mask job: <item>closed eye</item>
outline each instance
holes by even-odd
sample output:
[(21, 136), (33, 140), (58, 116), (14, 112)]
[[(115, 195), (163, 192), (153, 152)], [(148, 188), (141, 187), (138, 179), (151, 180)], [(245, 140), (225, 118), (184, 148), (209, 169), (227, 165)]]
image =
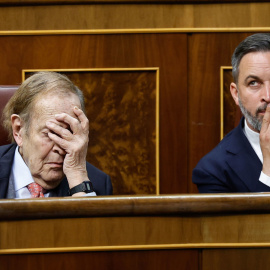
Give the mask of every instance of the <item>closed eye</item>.
[(49, 131), (47, 130), (42, 132), (43, 136), (46, 136), (47, 138)]
[(46, 137), (48, 137), (48, 133), (53, 133), (51, 134), (59, 135), (57, 134), (53, 131), (49, 130), (46, 131), (42, 132), (42, 134)]

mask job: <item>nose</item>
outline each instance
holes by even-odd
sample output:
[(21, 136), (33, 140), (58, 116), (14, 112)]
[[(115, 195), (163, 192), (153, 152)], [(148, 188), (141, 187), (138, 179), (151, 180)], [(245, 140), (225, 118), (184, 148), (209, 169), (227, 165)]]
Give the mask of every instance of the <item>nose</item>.
[(263, 93), (263, 98), (262, 96), (263, 101), (268, 102), (266, 103), (270, 103), (270, 84), (266, 84), (268, 85), (265, 85)]
[(66, 153), (63, 149), (56, 144), (54, 144), (52, 149), (53, 151), (54, 152), (59, 154), (60, 155), (65, 155)]

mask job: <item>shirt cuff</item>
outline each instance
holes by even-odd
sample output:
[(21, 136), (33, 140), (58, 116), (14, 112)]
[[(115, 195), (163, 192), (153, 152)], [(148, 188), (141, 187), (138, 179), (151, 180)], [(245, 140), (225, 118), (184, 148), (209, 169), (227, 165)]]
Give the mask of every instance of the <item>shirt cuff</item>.
[(267, 175), (262, 172), (261, 173), (259, 179), (259, 181), (266, 185), (270, 187), (270, 176)]
[[(82, 196), (97, 196), (95, 192), (89, 192), (91, 193), (87, 193)], [(268, 178), (270, 179), (270, 177)], [(269, 181), (270, 181), (270, 180), (269, 180)]]

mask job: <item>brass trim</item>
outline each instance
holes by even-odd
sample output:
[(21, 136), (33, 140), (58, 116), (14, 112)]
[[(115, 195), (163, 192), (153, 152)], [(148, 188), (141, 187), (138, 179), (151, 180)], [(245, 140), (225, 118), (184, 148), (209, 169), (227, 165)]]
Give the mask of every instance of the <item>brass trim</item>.
[(270, 27), (224, 27), (218, 28), (211, 27), (207, 28), (150, 28), (118, 29), (88, 29), (66, 30), (22, 30), (0, 31), (0, 35), (5, 36), (28, 35), (72, 35), (95, 34), (114, 34), (147, 33), (198, 33), (221, 32), (270, 32)]
[(61, 72), (73, 72), (90, 71), (94, 72), (107, 71), (156, 71), (156, 159), (155, 157), (156, 163), (156, 195), (160, 195), (160, 180), (159, 159), (159, 142), (160, 144), (159, 137), (159, 67), (144, 67), (140, 68), (90, 68), (68, 69), (23, 69), (22, 72), (22, 81), (26, 80), (25, 79), (25, 73), (28, 72), (50, 71)]
[(156, 71), (156, 90), (157, 88), (156, 95), (156, 178), (157, 176), (156, 183), (156, 195), (160, 195), (160, 180), (159, 175), (160, 177), (160, 173), (159, 166), (160, 168), (159, 157), (160, 157), (159, 152), (159, 147), (160, 143), (159, 136), (159, 125), (160, 121), (159, 114), (159, 78), (159, 68), (157, 68)]
[(222, 140), (224, 136), (224, 78), (223, 73), (224, 75), (224, 70), (232, 70), (232, 66), (220, 66), (220, 140)]
[[(52, 0), (42, 0), (38, 1), (34, 0), (0, 0), (0, 5), (7, 6), (17, 5), (26, 6), (30, 4), (34, 6), (41, 5), (39, 4), (48, 5), (59, 5), (86, 4), (97, 4), (95, 5), (106, 4), (108, 5), (115, 4), (164, 4), (164, 2), (167, 4), (197, 4), (198, 2), (199, 1), (191, 0), (186, 1), (180, 0), (167, 0), (166, 2), (163, 0), (108, 0), (86, 0), (78, 2), (77, 0), (60, 0), (56, 1)], [(236, 1), (234, 0), (220, 0), (222, 1), (218, 1), (220, 5), (221, 3), (226, 4), (234, 3)], [(213, 4), (213, 1), (207, 0), (200, 0), (201, 4)], [(248, 1), (242, 0), (238, 0), (237, 2), (244, 3)], [(261, 2), (263, 1), (258, 1)]]
[(28, 72), (33, 72), (46, 71), (65, 72), (72, 72), (91, 71), (98, 71), (96, 72), (105, 71), (145, 71), (159, 71), (159, 67), (141, 67), (139, 68), (81, 68), (67, 69), (61, 68), (63, 69), (23, 69), (22, 72), (22, 79), (24, 82), (25, 78), (25, 73)]
[(178, 244), (168, 244), (146, 245), (132, 245), (102, 246), (70, 247), (45, 248), (34, 248), (0, 249), (0, 255), (7, 254), (17, 254), (50, 253), (63, 253), (80, 252), (103, 251), (114, 251), (137, 250), (159, 250), (163, 249), (167, 250), (172, 249), (214, 249), (212, 248), (219, 249), (232, 249), (239, 248), (237, 249), (254, 248), (266, 248), (270, 247), (270, 243), (265, 243), (206, 243)]

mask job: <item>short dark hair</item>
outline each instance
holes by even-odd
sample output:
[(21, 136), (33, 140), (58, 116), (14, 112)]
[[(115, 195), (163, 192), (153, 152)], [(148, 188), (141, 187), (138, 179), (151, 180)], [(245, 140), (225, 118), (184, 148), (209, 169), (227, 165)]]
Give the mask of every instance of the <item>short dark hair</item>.
[(82, 91), (76, 86), (72, 83), (68, 77), (62, 74), (54, 72), (46, 71), (42, 71), (34, 74), (25, 80), (6, 105), (3, 111), (3, 127), (7, 130), (10, 140), (14, 141), (13, 136), (11, 120), (11, 115), (16, 114), (20, 116), (26, 125), (26, 132), (30, 126), (31, 120), (31, 113), (36, 100), (43, 94), (50, 92), (54, 92), (57, 94), (68, 95), (73, 92), (79, 98), (82, 110), (85, 111), (84, 98)]
[(232, 74), (235, 82), (237, 85), (239, 73), (239, 66), (240, 62), (244, 55), (245, 55), (252, 52), (265, 52), (270, 51), (270, 33), (259, 33), (249, 36), (238, 45), (235, 50), (232, 56), (231, 62), (232, 64)]

